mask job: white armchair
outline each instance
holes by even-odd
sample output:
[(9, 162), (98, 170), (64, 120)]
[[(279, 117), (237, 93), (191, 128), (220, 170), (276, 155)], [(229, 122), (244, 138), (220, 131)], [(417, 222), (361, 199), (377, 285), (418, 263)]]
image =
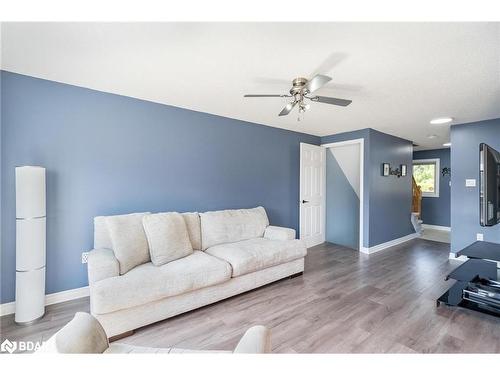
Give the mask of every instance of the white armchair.
[(98, 321), (98, 320), (88, 313), (78, 312), (73, 319), (47, 341), (41, 347), (36, 353), (68, 353), (104, 354), (117, 353), (119, 354), (130, 353), (239, 353), (258, 354), (271, 352), (270, 330), (263, 326), (254, 326), (247, 330), (233, 351), (201, 350), (195, 350), (176, 348), (155, 348), (138, 346), (119, 343), (110, 343), (103, 328)]

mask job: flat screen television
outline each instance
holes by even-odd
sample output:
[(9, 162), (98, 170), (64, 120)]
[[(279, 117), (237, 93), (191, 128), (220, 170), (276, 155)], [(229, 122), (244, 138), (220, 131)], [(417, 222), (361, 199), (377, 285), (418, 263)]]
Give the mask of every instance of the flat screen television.
[(491, 226), (500, 222), (500, 153), (496, 150), (484, 143), (480, 143), (480, 226)]

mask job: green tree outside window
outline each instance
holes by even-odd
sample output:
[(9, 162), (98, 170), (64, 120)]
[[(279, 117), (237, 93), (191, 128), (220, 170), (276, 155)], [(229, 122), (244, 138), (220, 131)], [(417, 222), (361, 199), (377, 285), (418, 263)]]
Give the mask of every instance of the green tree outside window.
[(422, 192), (427, 193), (434, 193), (435, 191), (436, 166), (433, 162), (432, 164), (413, 164), (413, 175), (417, 184), (421, 187)]

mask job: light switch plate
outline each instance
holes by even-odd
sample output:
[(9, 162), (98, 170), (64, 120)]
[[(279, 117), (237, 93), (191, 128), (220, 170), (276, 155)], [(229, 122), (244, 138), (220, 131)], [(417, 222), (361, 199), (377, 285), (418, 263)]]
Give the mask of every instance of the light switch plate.
[(89, 252), (82, 252), (81, 255), (81, 260), (82, 264), (86, 264), (88, 261), (88, 256)]
[(483, 241), (484, 238), (483, 233), (477, 233), (476, 236), (476, 240), (479, 241)]
[(465, 186), (468, 187), (476, 187), (476, 179), (466, 179), (465, 182)]

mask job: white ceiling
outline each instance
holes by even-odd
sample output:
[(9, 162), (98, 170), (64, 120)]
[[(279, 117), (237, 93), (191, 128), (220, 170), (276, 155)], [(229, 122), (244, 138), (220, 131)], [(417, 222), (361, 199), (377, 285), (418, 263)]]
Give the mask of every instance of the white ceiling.
[[(3, 23), (2, 28), (2, 69), (18, 73), (267, 125), (319, 135), (326, 135), (369, 127), (414, 141), (425, 148), (441, 147), (449, 138), (449, 125), (430, 125), (428, 120), (440, 116), (453, 116), (456, 124), (500, 117), (500, 23), (195, 23)], [(354, 103), (344, 108), (314, 102), (300, 123), (296, 121), (296, 112), (286, 117), (277, 117), (286, 102), (286, 98), (243, 99), (245, 93), (288, 93), (292, 79), (298, 76), (311, 77), (315, 72), (330, 75), (334, 79), (316, 94), (352, 99)], [(428, 139), (429, 134), (438, 135), (435, 139)]]

